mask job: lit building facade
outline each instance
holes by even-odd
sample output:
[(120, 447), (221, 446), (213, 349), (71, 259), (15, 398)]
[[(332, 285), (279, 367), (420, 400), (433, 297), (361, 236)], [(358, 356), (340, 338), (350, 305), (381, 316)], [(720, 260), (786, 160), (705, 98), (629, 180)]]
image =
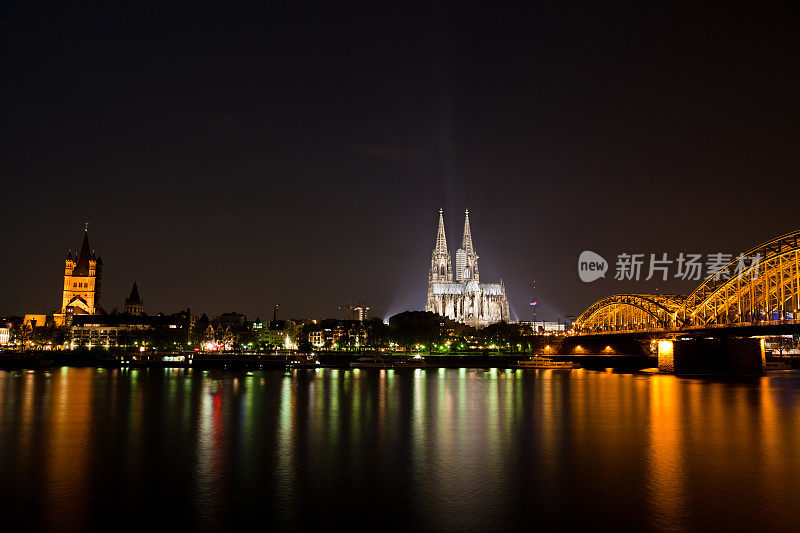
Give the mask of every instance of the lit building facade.
[(309, 342), (313, 347), (318, 348), (322, 348), (325, 344), (326, 336), (324, 330), (311, 331), (308, 336)]
[(193, 320), (189, 312), (181, 312), (171, 315), (160, 314), (153, 316), (128, 314), (104, 315), (73, 315), (70, 331), (69, 345), (71, 349), (104, 349), (120, 347), (140, 347), (151, 346), (163, 349), (180, 349), (187, 345)]
[(465, 214), (464, 230), (461, 248), (456, 251), (456, 270), (454, 276), (450, 254), (447, 245), (442, 209), (440, 209), (436, 242), (432, 255), (429, 275), (426, 310), (475, 327), (481, 327), (497, 322), (509, 320), (509, 306), (504, 284), (502, 280), (498, 283), (481, 283), (479, 275), (478, 256), (473, 245), (468, 210)]
[(530, 326), (534, 332), (543, 332), (547, 333), (556, 332), (565, 332), (568, 328), (566, 322), (554, 321), (520, 321), (519, 323), (522, 325)]

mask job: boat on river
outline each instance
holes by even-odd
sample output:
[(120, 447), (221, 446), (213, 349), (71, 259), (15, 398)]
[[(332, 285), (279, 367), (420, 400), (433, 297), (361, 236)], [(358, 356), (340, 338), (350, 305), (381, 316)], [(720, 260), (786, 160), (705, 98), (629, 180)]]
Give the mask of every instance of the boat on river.
[(792, 368), (791, 364), (787, 362), (783, 361), (766, 361), (766, 370), (791, 370)]
[(391, 369), (414, 368), (426, 368), (426, 364), (424, 359), (420, 357), (406, 358), (387, 358), (387, 359), (376, 357), (363, 357), (354, 362), (349, 363), (352, 368), (372, 368)]
[(570, 361), (555, 361), (547, 357), (535, 356), (531, 358), (532, 359), (519, 361), (515, 366), (515, 368), (528, 369), (564, 369), (571, 370), (580, 366)]

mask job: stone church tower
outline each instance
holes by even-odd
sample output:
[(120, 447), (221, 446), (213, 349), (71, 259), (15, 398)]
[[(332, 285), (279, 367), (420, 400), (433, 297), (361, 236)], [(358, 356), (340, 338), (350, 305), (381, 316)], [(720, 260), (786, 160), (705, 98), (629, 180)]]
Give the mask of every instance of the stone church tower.
[(76, 257), (69, 250), (65, 262), (64, 280), (62, 298), (62, 305), (59, 313), (54, 314), (55, 325), (64, 325), (67, 321), (67, 317), (76, 314), (87, 314), (92, 315), (101, 313), (100, 301), (102, 273), (102, 260), (91, 250), (88, 239), (88, 225), (85, 229), (83, 241), (79, 252)]
[(139, 294), (137, 282), (134, 282), (129, 296), (124, 300), (124, 313), (134, 316), (138, 316), (143, 314), (143, 301)]

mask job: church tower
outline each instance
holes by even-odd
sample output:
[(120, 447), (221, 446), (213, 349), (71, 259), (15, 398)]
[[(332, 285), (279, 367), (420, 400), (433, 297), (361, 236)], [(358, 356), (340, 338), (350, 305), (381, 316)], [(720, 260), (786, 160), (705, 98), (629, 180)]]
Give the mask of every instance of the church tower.
[(57, 325), (65, 325), (65, 316), (73, 314), (100, 314), (101, 310), (100, 303), (102, 272), (102, 260), (91, 250), (88, 239), (88, 224), (87, 224), (79, 253), (75, 257), (70, 250), (65, 261), (65, 267), (62, 297), (62, 308), (54, 316)]
[(134, 281), (129, 297), (125, 299), (124, 304), (125, 313), (135, 316), (143, 315), (143, 302), (139, 294), (137, 283)]
[(432, 253), (431, 266), (429, 276), (429, 283), (453, 282), (453, 278), (451, 257), (448, 250), (443, 217), (443, 210), (440, 209), (437, 235), (435, 247)]
[(456, 251), (456, 281), (460, 282), (479, 281), (478, 256), (475, 251), (472, 241), (469, 217), (469, 212), (468, 208), (465, 212), (464, 234), (463, 232), (462, 246)]

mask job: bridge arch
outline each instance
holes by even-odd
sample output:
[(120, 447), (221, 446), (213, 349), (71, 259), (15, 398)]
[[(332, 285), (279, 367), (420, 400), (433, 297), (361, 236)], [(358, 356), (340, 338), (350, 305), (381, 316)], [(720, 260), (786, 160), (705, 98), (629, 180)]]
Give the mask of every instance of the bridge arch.
[(675, 327), (677, 314), (683, 304), (684, 296), (678, 295), (634, 294), (619, 294), (600, 299), (582, 313), (576, 320), (574, 324), (575, 329), (582, 332), (591, 333), (650, 330), (655, 329), (671, 329)]

